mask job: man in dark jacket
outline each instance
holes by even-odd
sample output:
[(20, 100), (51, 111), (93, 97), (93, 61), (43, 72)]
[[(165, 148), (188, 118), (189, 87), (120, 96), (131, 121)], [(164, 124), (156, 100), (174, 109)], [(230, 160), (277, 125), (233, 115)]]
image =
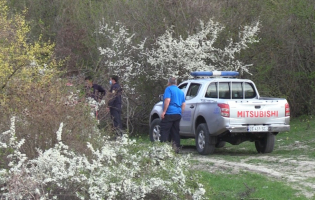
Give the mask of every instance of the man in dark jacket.
[(87, 76), (86, 78), (85, 76), (86, 96), (87, 98), (90, 97), (94, 99), (95, 101), (99, 102), (104, 97), (106, 93), (105, 89), (103, 89), (103, 87), (97, 84), (94, 84), (91, 76)]
[(122, 89), (118, 82), (118, 76), (112, 76), (111, 79), (111, 87), (109, 93), (110, 91), (110, 98), (108, 103), (108, 107), (110, 112), (111, 118), (113, 121), (114, 128), (116, 129), (118, 135), (121, 135), (122, 124), (121, 121), (121, 110), (122, 98), (121, 100)]

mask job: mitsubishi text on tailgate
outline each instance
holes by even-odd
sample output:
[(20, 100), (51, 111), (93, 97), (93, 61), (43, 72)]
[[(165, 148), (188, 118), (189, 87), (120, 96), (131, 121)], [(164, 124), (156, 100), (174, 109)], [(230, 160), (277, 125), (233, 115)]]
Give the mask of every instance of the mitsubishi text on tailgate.
[[(186, 104), (180, 124), (180, 134), (181, 138), (195, 138), (197, 151), (201, 154), (205, 155), (213, 153), (216, 148), (223, 147), (227, 142), (233, 145), (237, 145), (245, 141), (254, 142), (258, 153), (270, 153), (274, 150), (275, 137), (278, 133), (290, 130), (290, 108), (286, 99), (280, 98), (260, 97), (255, 85), (251, 80), (245, 79), (237, 79), (238, 72), (230, 71), (211, 71), (207, 72), (192, 72), (193, 79), (182, 82), (177, 86), (185, 93)], [(150, 114), (150, 137), (151, 141), (158, 141), (160, 136), (160, 125), (162, 109), (162, 101), (159, 101), (153, 108)]]

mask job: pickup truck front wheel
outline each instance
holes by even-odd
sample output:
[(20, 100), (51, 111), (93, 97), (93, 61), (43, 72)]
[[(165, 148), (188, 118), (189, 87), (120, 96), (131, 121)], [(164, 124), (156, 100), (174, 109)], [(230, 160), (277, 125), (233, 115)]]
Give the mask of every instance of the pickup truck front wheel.
[(208, 129), (206, 124), (204, 123), (201, 124), (199, 124), (196, 131), (196, 137), (195, 139), (196, 143), (196, 147), (199, 154), (203, 155), (207, 155), (213, 153), (215, 149), (215, 143), (209, 140), (213, 139), (213, 137), (210, 137)]
[(160, 131), (160, 126), (161, 120), (159, 119), (155, 119), (151, 122), (149, 136), (150, 134), (150, 139), (152, 142), (156, 141), (160, 141), (160, 136), (161, 138)]
[(273, 151), (275, 142), (275, 135), (271, 133), (267, 133), (265, 137), (264, 137), (259, 140), (255, 141), (255, 146), (258, 153), (271, 153)]

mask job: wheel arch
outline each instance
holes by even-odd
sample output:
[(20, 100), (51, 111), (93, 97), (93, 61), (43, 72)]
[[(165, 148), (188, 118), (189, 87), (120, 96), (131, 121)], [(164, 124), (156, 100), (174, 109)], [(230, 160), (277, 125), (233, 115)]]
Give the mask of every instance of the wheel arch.
[(158, 119), (160, 119), (159, 115), (156, 113), (155, 113), (151, 115), (150, 120), (150, 124), (151, 124), (153, 120)]
[(195, 133), (198, 126), (198, 125), (203, 123), (207, 124), (205, 118), (202, 116), (198, 116), (195, 121), (194, 128), (194, 133)]

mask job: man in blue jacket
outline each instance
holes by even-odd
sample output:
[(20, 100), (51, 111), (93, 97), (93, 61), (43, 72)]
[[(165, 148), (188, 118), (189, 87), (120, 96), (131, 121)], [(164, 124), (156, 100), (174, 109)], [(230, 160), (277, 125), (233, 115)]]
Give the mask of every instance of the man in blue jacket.
[(165, 142), (169, 141), (169, 137), (172, 141), (172, 144), (175, 151), (177, 154), (179, 151), (180, 145), (180, 141), (179, 128), (182, 112), (184, 111), (185, 107), (185, 99), (184, 94), (177, 86), (177, 82), (176, 78), (172, 77), (168, 79), (168, 86), (165, 90), (163, 98), (164, 98), (163, 103), (163, 111), (161, 115), (162, 120), (161, 121), (161, 142)]

